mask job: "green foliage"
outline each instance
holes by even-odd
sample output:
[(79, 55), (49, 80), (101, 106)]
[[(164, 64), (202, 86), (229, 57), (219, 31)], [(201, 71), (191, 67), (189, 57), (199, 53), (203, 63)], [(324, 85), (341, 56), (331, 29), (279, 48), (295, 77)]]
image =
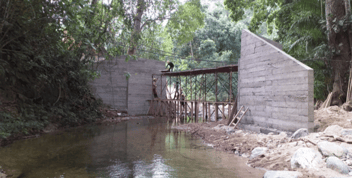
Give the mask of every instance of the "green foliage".
[(88, 1), (82, 0), (43, 1), (39, 0), (27, 1), (18, 1), (6, 0), (0, 2), (0, 45), (0, 95), (6, 98), (13, 97), (15, 102), (15, 113), (5, 109), (0, 104), (0, 136), (5, 137), (18, 133), (26, 134), (39, 131), (50, 123), (57, 123), (62, 126), (73, 126), (94, 121), (100, 114), (98, 108), (101, 102), (95, 99), (90, 91), (88, 84), (89, 80), (98, 76), (99, 74), (89, 69), (89, 65), (94, 61), (96, 53), (100, 52), (109, 41), (114, 39), (112, 33), (115, 29), (110, 28), (110, 21), (116, 17), (122, 15), (121, 4), (114, 2), (109, 5), (100, 3), (92, 4)]
[(186, 2), (184, 5), (180, 5), (177, 12), (173, 14), (172, 18), (168, 21), (167, 27), (171, 36), (177, 41), (177, 44), (183, 44), (188, 42), (192, 40), (194, 36), (194, 32), (199, 28), (201, 28), (204, 24), (204, 19), (205, 15), (204, 14), (201, 10), (201, 5), (199, 0), (193, 0)]
[[(240, 55), (240, 39), (241, 31), (243, 27), (242, 24), (238, 25), (235, 23), (230, 21), (228, 17), (228, 11), (225, 10), (223, 4), (217, 4), (215, 9), (212, 11), (208, 11), (204, 10), (206, 15), (204, 27), (199, 29), (195, 32), (194, 37), (191, 43), (187, 43), (182, 45), (175, 45), (175, 49), (176, 53), (182, 57), (186, 57), (191, 56), (193, 50), (193, 59), (197, 59), (205, 61), (222, 61), (228, 63), (232, 62), (237, 62)], [(215, 63), (200, 62), (198, 67), (214, 67)]]
[[(244, 13), (246, 9), (252, 9), (254, 13), (250, 21), (249, 29), (254, 32), (258, 32), (262, 23), (266, 23), (268, 32), (270, 35), (272, 33), (274, 28), (278, 30), (276, 40), (282, 44), (285, 51), (294, 57), (304, 62), (315, 70), (315, 99), (324, 99), (330, 84), (331, 79), (329, 79), (331, 73), (330, 69), (322, 60), (328, 60), (330, 56), (328, 48), (323, 47), (327, 45), (327, 37), (324, 30), (319, 22), (325, 19), (324, 13), (325, 9), (321, 0), (304, 0), (287, 1), (281, 0), (277, 1), (271, 0), (264, 1), (260, 0), (253, 0), (249, 1), (241, 0), (225, 0), (224, 4), (231, 12), (231, 17), (234, 21), (238, 21), (244, 18)], [(239, 4), (241, 5), (239, 9)]]

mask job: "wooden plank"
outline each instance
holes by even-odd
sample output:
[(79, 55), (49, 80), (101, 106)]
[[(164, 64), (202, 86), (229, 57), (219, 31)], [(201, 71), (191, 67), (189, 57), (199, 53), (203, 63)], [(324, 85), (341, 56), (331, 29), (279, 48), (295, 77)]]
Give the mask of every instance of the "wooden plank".
[[(208, 116), (208, 112), (206, 111), (208, 111), (208, 107), (206, 106), (208, 106), (207, 102), (205, 104), (205, 114), (204, 119), (207, 121), (209, 117), (206, 116)], [(204, 74), (205, 76), (205, 92), (204, 93), (205, 97), (204, 95), (205, 102), (206, 100), (207, 101), (207, 97), (206, 99), (207, 95), (207, 87), (206, 86), (207, 82), (206, 78), (206, 74)]]
[(228, 107), (228, 120), (230, 118), (231, 112), (231, 104), (229, 102)]
[(165, 72), (161, 75), (170, 76), (183, 76), (198, 75), (210, 73), (220, 73), (237, 72), (238, 70), (238, 65), (236, 64), (232, 65), (230, 65), (219, 67), (213, 68), (199, 69), (195, 69), (186, 71), (174, 72)]
[(206, 121), (205, 120), (205, 107), (204, 109), (205, 104), (206, 103), (202, 102), (202, 119), (203, 117), (202, 122)]
[(169, 115), (170, 116), (169, 114), (168, 101), (166, 101), (165, 104), (165, 112), (168, 119), (170, 119)]
[(191, 116), (192, 121), (193, 119), (193, 102), (191, 102), (191, 112), (190, 110)]
[(181, 104), (180, 103), (182, 102), (178, 101), (178, 108), (179, 114), (179, 118), (181, 118), (182, 113)]
[(211, 120), (211, 115), (210, 104), (211, 103), (207, 102), (208, 108), (207, 106), (208, 110), (208, 120)]
[(199, 108), (199, 104), (196, 100), (195, 105), (195, 122), (198, 122), (198, 119), (199, 110), (198, 106)]
[[(184, 100), (170, 99), (160, 99), (163, 101), (183, 101), (187, 102), (186, 101), (190, 102), (194, 102), (199, 100)], [(218, 105), (227, 104), (232, 104), (234, 103), (224, 102), (212, 102), (214, 101), (210, 102), (210, 103), (215, 104), (220, 104)], [(152, 101), (150, 100), (145, 100), (148, 101)]]
[(245, 114), (248, 110), (249, 108), (247, 106), (247, 108), (243, 114), (238, 120), (234, 128), (235, 130), (237, 126)]
[(236, 112), (238, 113), (234, 116), (236, 117), (233, 117), (234, 113), (234, 108), (231, 114), (229, 119), (230, 121), (229, 125), (228, 123), (229, 126), (233, 123), (235, 119), (239, 114), (242, 110), (243, 108), (243, 107), (242, 105), (239, 111), (240, 112)]
[(229, 100), (227, 101), (231, 102), (232, 98), (232, 72), (229, 72), (229, 86), (230, 84), (229, 89)]
[(188, 113), (187, 114), (188, 106), (188, 102), (185, 102), (185, 119), (187, 119)]
[(161, 74), (160, 85), (160, 99), (164, 98), (161, 96), (163, 96), (162, 93), (163, 95), (162, 89), (163, 85), (162, 84), (162, 76)]
[(223, 119), (226, 119), (225, 113), (224, 110), (225, 112), (224, 105), (224, 104), (222, 104), (222, 115)]
[[(216, 72), (215, 75), (215, 98), (217, 103), (218, 101), (218, 96), (217, 98), (218, 92), (218, 76)], [(215, 103), (215, 121), (218, 121), (218, 105), (219, 104)]]
[(176, 102), (177, 101), (173, 102), (174, 113), (174, 117), (176, 120), (177, 116), (177, 110), (176, 105), (177, 107)]

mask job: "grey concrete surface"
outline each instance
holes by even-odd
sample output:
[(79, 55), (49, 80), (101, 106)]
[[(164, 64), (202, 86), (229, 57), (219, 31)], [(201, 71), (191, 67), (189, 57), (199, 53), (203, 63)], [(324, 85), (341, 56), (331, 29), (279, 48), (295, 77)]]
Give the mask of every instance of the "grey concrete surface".
[(281, 50), (281, 46), (277, 43), (256, 35), (247, 30), (243, 30), (241, 41), (241, 57), (239, 61), (238, 90), (238, 107), (245, 106), (250, 108), (241, 123), (267, 128), (271, 128), (281, 130), (293, 132), (301, 128), (307, 128), (311, 133), (313, 130), (314, 122), (314, 103), (313, 98), (314, 76), (313, 69), (290, 56)]
[[(147, 100), (152, 99), (152, 74), (160, 74), (160, 70), (165, 70), (165, 62), (140, 58), (136, 60), (131, 59), (127, 62), (125, 62), (126, 55), (113, 58), (112, 60), (103, 60), (94, 64), (94, 68), (101, 73), (101, 76), (90, 83), (92, 91), (95, 96), (102, 99), (104, 103), (111, 106), (111, 108), (127, 112), (131, 115), (141, 115), (147, 113), (149, 106)], [(124, 75), (126, 72), (130, 73), (130, 77), (128, 81)], [(158, 95), (160, 96), (160, 80), (158, 80)], [(165, 79), (163, 79), (163, 83), (165, 83)], [(165, 96), (164, 92), (163, 96)]]

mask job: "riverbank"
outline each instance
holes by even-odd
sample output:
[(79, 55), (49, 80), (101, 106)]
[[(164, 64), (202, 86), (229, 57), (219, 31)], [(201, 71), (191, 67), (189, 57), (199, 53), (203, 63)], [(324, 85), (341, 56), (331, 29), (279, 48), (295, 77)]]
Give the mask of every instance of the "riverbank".
[(195, 136), (202, 138), (204, 142), (218, 150), (244, 157), (248, 159), (247, 162), (248, 166), (267, 170), (284, 171), (293, 171), (302, 177), (315, 177), (319, 178), (342, 177), (350, 177), (352, 166), (352, 129), (352, 125), (350, 119), (352, 119), (352, 113), (346, 111), (336, 106), (331, 107), (315, 111), (315, 121), (317, 132), (308, 134), (303, 128), (300, 132), (292, 134), (281, 132), (275, 136), (273, 133), (265, 134), (237, 129), (233, 129), (233, 127), (226, 126), (227, 120), (215, 122), (203, 123), (195, 123), (180, 125), (173, 128), (183, 130)]
[(94, 122), (87, 123), (74, 126), (69, 126), (67, 125), (63, 127), (58, 124), (54, 123), (50, 123), (42, 130), (33, 132), (26, 134), (20, 133), (14, 134), (9, 137), (5, 139), (0, 139), (0, 147), (2, 147), (10, 144), (17, 140), (35, 138), (37, 138), (44, 134), (45, 134), (64, 131), (64, 130), (76, 127), (80, 127), (84, 126), (88, 124), (96, 124), (98, 125), (103, 124), (107, 125), (115, 123), (119, 123), (126, 120), (133, 119), (154, 118), (153, 116), (130, 116), (125, 113), (118, 112), (117, 110), (113, 110), (108, 108), (101, 108), (100, 111), (102, 113), (102, 117), (101, 118), (97, 118)]

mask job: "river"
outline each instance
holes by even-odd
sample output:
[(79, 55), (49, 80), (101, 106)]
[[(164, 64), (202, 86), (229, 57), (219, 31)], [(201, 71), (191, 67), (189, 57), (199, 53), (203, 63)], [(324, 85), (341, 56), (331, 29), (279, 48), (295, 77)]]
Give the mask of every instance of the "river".
[(187, 178), (200, 177), (204, 178), (227, 177), (256, 177), (263, 174), (261, 170), (254, 169), (246, 166), (244, 158), (237, 157), (232, 154), (225, 153), (217, 151), (210, 147), (205, 145), (201, 140), (181, 131), (170, 129), (171, 124), (162, 119), (146, 119), (132, 120), (110, 125), (90, 125), (78, 128), (71, 129), (58, 133), (46, 134), (38, 138), (16, 141), (12, 144), (5, 147), (0, 148), (0, 164), (8, 175), (12, 175), (12, 177), (31, 178), (82, 178), (141, 177), (172, 177)]

